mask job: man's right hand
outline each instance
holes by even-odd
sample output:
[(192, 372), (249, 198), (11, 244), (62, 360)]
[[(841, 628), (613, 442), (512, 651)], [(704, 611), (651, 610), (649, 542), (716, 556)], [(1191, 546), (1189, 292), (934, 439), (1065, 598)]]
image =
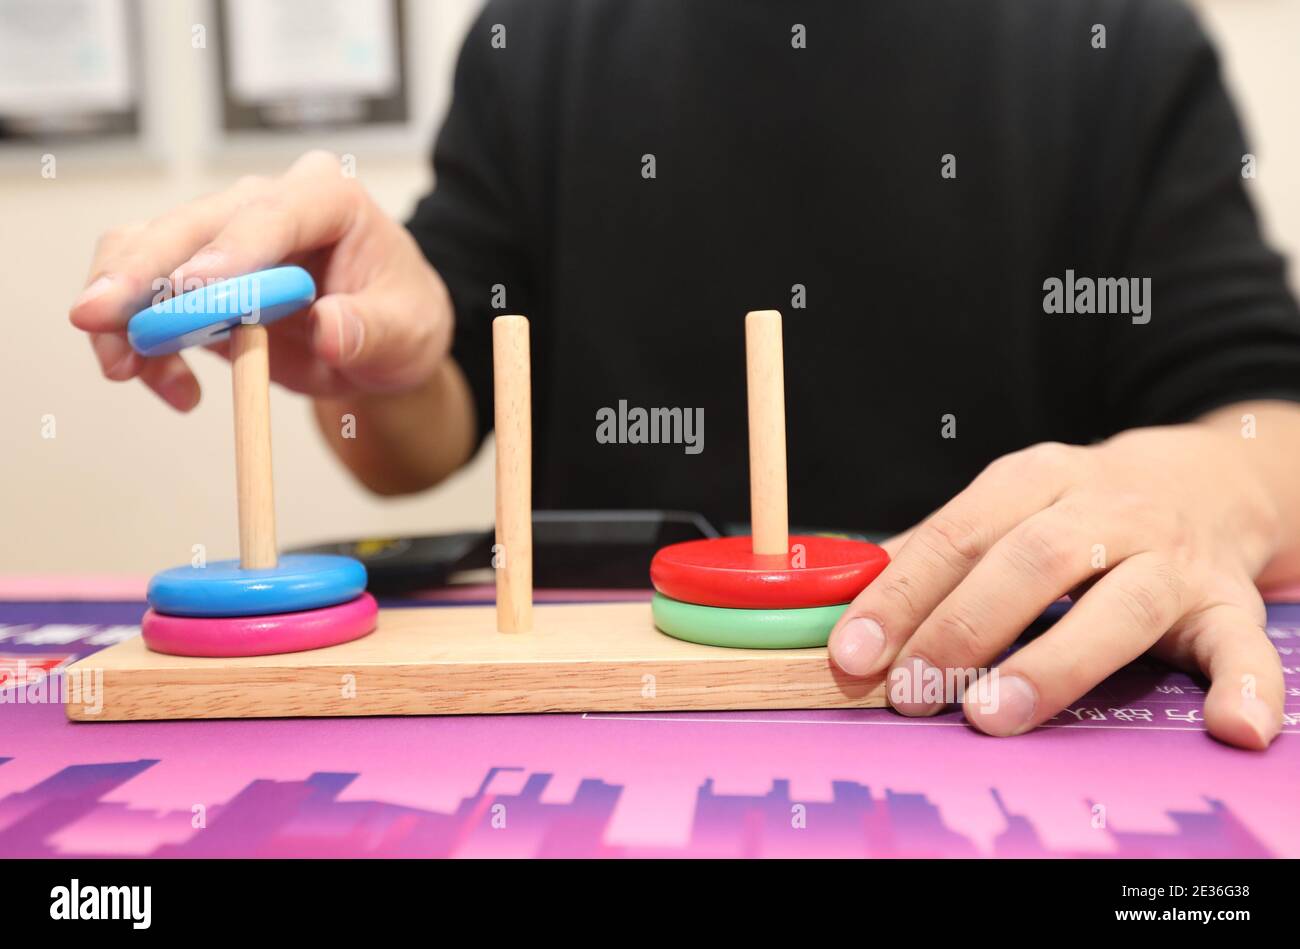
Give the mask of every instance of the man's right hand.
[(107, 232), (98, 242), (87, 286), (70, 311), (71, 323), (88, 333), (105, 377), (119, 381), (138, 376), (173, 408), (189, 412), (199, 401), (199, 383), (179, 353), (147, 359), (133, 352), (126, 338), (127, 320), (159, 295), (155, 281), (167, 277), (171, 296), (209, 282), (283, 264), (306, 267), (316, 281), (319, 296), (308, 314), (281, 321), (270, 327), (272, 378), (289, 388), (322, 399), (338, 399), (361, 394), (401, 394), (426, 386), (443, 365), (450, 346), (453, 316), (448, 291), (404, 227), (380, 210), (359, 182), (345, 175), (337, 155), (311, 151), (278, 178), (247, 177), (226, 190), (191, 202), (151, 221)]

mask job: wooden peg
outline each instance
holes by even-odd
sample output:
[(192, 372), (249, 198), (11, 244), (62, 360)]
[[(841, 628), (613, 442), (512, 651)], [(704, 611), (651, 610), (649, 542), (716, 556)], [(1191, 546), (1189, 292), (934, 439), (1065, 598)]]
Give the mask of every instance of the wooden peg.
[(241, 567), (245, 569), (270, 569), (277, 566), (278, 558), (276, 539), (270, 424), (268, 331), (265, 326), (257, 324), (239, 324), (232, 329), (231, 338), (238, 513)]
[(493, 321), (494, 385), (496, 449), (496, 546), (493, 557), (505, 559), (496, 563), (497, 630), (504, 633), (529, 632), (532, 628), (531, 418), (531, 392), (529, 326), (527, 319), (519, 315), (502, 315)]
[(765, 555), (788, 555), (788, 521), (782, 330), (781, 314), (773, 310), (748, 312), (745, 323), (746, 337), (752, 539), (753, 553)]

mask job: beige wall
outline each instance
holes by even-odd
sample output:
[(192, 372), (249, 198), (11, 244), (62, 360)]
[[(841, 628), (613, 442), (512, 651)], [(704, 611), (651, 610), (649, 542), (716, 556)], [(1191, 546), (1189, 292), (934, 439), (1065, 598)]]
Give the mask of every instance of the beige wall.
[(1251, 184), (1268, 235), (1289, 258), (1292, 288), (1300, 284), (1300, 62), (1300, 0), (1193, 0), (1193, 4), (1218, 44), (1231, 90), (1243, 115), (1248, 141), (1258, 159), (1258, 176)]
[[(204, 136), (205, 54), (190, 47), (190, 27), (207, 16), (198, 0), (146, 0), (145, 36), (161, 63), (151, 83), (166, 130), (155, 160), (119, 159), (107, 170), (85, 153), (57, 151), (58, 177), (44, 181), (36, 155), (0, 158), (0, 298), (7, 308), (0, 321), (9, 334), (0, 351), (0, 571), (88, 571), (147, 572), (189, 559), (192, 544), (205, 543), (211, 556), (233, 556), (235, 544), (229, 377), (225, 364), (203, 352), (192, 357), (206, 394), (202, 405), (188, 418), (169, 411), (137, 384), (113, 385), (100, 379), (87, 343), (66, 321), (66, 308), (81, 285), (96, 234), (111, 225), (149, 217), (249, 170), (274, 171), (297, 151), (317, 144), (357, 154), (359, 174), (388, 211), (402, 216), (430, 183), (426, 159), (420, 149), (314, 139), (231, 154), (214, 153)], [(433, 532), (491, 522), (491, 452), (481, 455), (473, 468), (434, 492), (401, 501), (377, 501), (356, 488), (323, 449), (302, 399), (277, 391), (273, 397), (278, 507), (282, 545), (363, 534)], [(1201, 0), (1200, 6), (1220, 39), (1260, 162), (1260, 177), (1254, 184), (1274, 238), (1294, 256), (1300, 248), (1300, 125), (1295, 102), (1300, 79), (1300, 0)], [(428, 138), (444, 105), (454, 51), (477, 4), (474, 0), (418, 0), (413, 6), (417, 52), (414, 79), (425, 94), (419, 105), (421, 136)], [(40, 420), (53, 414), (57, 437), (43, 439)]]

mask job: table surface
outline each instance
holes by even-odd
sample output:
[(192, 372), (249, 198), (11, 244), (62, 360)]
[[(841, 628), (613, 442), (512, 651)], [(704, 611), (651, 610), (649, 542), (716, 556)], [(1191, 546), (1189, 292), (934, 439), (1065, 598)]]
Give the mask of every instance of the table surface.
[[(1288, 691), (1285, 733), (1264, 754), (1234, 750), (1209, 739), (1200, 716), (1204, 684), (1154, 664), (1138, 663), (1118, 674), (1034, 734), (1011, 740), (990, 739), (969, 729), (956, 711), (926, 720), (905, 719), (888, 710), (217, 721), (79, 724), (67, 723), (58, 699), (59, 667), (137, 632), (143, 607), (137, 586), (98, 578), (45, 578), (0, 580), (0, 715), (0, 854), (15, 856), (1173, 856), (1300, 856), (1295, 793), (1300, 763), (1300, 605), (1272, 603), (1268, 630), (1286, 668)], [(490, 601), (489, 590), (421, 597), (421, 603)], [(538, 595), (553, 600), (606, 599), (622, 595), (577, 591)]]

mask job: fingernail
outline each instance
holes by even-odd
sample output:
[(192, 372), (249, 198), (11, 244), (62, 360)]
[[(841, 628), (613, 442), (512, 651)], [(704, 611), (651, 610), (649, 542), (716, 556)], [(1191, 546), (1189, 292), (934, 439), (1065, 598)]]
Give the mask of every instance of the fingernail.
[(105, 275), (97, 278), (84, 289), (74, 302), (73, 309), (79, 308), (100, 296), (115, 286), (115, 280), (110, 276)]
[(338, 323), (338, 343), (341, 362), (349, 362), (359, 354), (364, 341), (364, 329), (361, 320), (350, 310), (346, 307), (340, 307)]
[(889, 674), (888, 694), (890, 703), (900, 713), (910, 716), (926, 716), (940, 711), (946, 704), (943, 693), (944, 679), (943, 674), (926, 660), (918, 656), (912, 656), (895, 666)]
[(1002, 737), (1018, 734), (1027, 729), (1034, 715), (1038, 702), (1036, 690), (1026, 679), (1017, 675), (998, 675), (988, 683), (987, 702), (978, 704), (971, 702), (967, 703), (967, 715), (979, 729), (991, 735)]
[(884, 650), (886, 642), (883, 630), (877, 621), (863, 617), (856, 617), (845, 623), (832, 637), (829, 646), (831, 656), (836, 665), (849, 675), (864, 676), (874, 670)]
[(1257, 696), (1243, 697), (1242, 708), (1242, 715), (1255, 732), (1264, 746), (1268, 745), (1276, 736), (1280, 730), (1281, 724), (1280, 718), (1272, 711), (1264, 701)]
[(133, 374), (135, 355), (128, 342), (120, 336), (108, 334), (100, 334), (93, 338), (92, 345), (106, 377), (114, 381), (121, 381)]

